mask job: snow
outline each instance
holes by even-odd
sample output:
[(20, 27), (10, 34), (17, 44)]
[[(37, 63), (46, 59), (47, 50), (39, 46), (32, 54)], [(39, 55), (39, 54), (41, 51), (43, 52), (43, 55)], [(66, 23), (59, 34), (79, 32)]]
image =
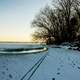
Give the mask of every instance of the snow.
[[(21, 80), (21, 79), (26, 73), (27, 72), (28, 72), (37, 61), (41, 59), (41, 57), (45, 55), (46, 53), (47, 55), (43, 61), (31, 77), (30, 80), (54, 80), (52, 79), (59, 80), (80, 80), (80, 52), (78, 51), (70, 50), (63, 48), (53, 48), (49, 46), (48, 52), (44, 51), (46, 52), (42, 52), (37, 54), (19, 55), (8, 56), (6, 55), (0, 56), (0, 80)], [(27, 74), (23, 80), (28, 80), (28, 78), (32, 73), (35, 70), (33, 69), (28, 75)]]
[(80, 80), (80, 76), (79, 73), (80, 75), (80, 70), (78, 68), (80, 65), (80, 56), (79, 52), (77, 52), (61, 49), (54, 49), (54, 50), (50, 48), (49, 50), (49, 54), (46, 58), (44, 62), (36, 72), (34, 76), (31, 78), (34, 80), (52, 80), (52, 78), (55, 78), (55, 80)]

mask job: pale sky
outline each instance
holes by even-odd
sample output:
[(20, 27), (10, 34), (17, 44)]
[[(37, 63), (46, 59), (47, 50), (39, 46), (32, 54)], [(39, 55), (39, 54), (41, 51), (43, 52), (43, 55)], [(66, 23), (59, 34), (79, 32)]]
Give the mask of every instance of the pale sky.
[(31, 40), (31, 36), (30, 36), (33, 30), (32, 29), (30, 26), (32, 24), (30, 24), (33, 19), (37, 13), (38, 13), (40, 9), (44, 7), (45, 5), (49, 3), (50, 0), (0, 0), (0, 41), (29, 41)]

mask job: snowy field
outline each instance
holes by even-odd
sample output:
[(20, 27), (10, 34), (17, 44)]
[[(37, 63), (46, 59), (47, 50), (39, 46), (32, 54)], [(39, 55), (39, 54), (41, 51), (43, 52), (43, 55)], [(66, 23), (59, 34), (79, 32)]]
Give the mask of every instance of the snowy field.
[[(70, 50), (63, 48), (53, 48), (49, 46), (48, 49), (48, 51), (43, 52), (35, 54), (18, 55), (0, 55), (0, 80), (80, 80), (80, 52), (78, 51)], [(31, 46), (34, 47), (38, 47), (36, 46)], [(18, 47), (21, 45), (16, 46)], [(30, 45), (29, 47), (31, 47)], [(25, 46), (26, 48), (26, 45)]]

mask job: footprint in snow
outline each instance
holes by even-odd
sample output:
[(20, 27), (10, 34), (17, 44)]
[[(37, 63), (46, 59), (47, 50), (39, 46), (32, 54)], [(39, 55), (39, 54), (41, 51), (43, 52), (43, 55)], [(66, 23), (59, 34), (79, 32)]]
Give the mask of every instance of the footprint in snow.
[(10, 74), (9, 73), (9, 78), (13, 78), (14, 77)]
[(52, 78), (52, 80), (55, 80), (55, 78)]
[(5, 72), (3, 70), (2, 74), (5, 75)]

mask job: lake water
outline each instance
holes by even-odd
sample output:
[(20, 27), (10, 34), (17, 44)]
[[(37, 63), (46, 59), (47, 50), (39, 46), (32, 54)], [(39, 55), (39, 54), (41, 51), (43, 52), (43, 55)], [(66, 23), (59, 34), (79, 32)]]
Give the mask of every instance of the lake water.
[(44, 46), (39, 44), (34, 44), (20, 43), (0, 43), (0, 54), (12, 54), (12, 53), (16, 54), (29, 53), (38, 51), (44, 48)]

